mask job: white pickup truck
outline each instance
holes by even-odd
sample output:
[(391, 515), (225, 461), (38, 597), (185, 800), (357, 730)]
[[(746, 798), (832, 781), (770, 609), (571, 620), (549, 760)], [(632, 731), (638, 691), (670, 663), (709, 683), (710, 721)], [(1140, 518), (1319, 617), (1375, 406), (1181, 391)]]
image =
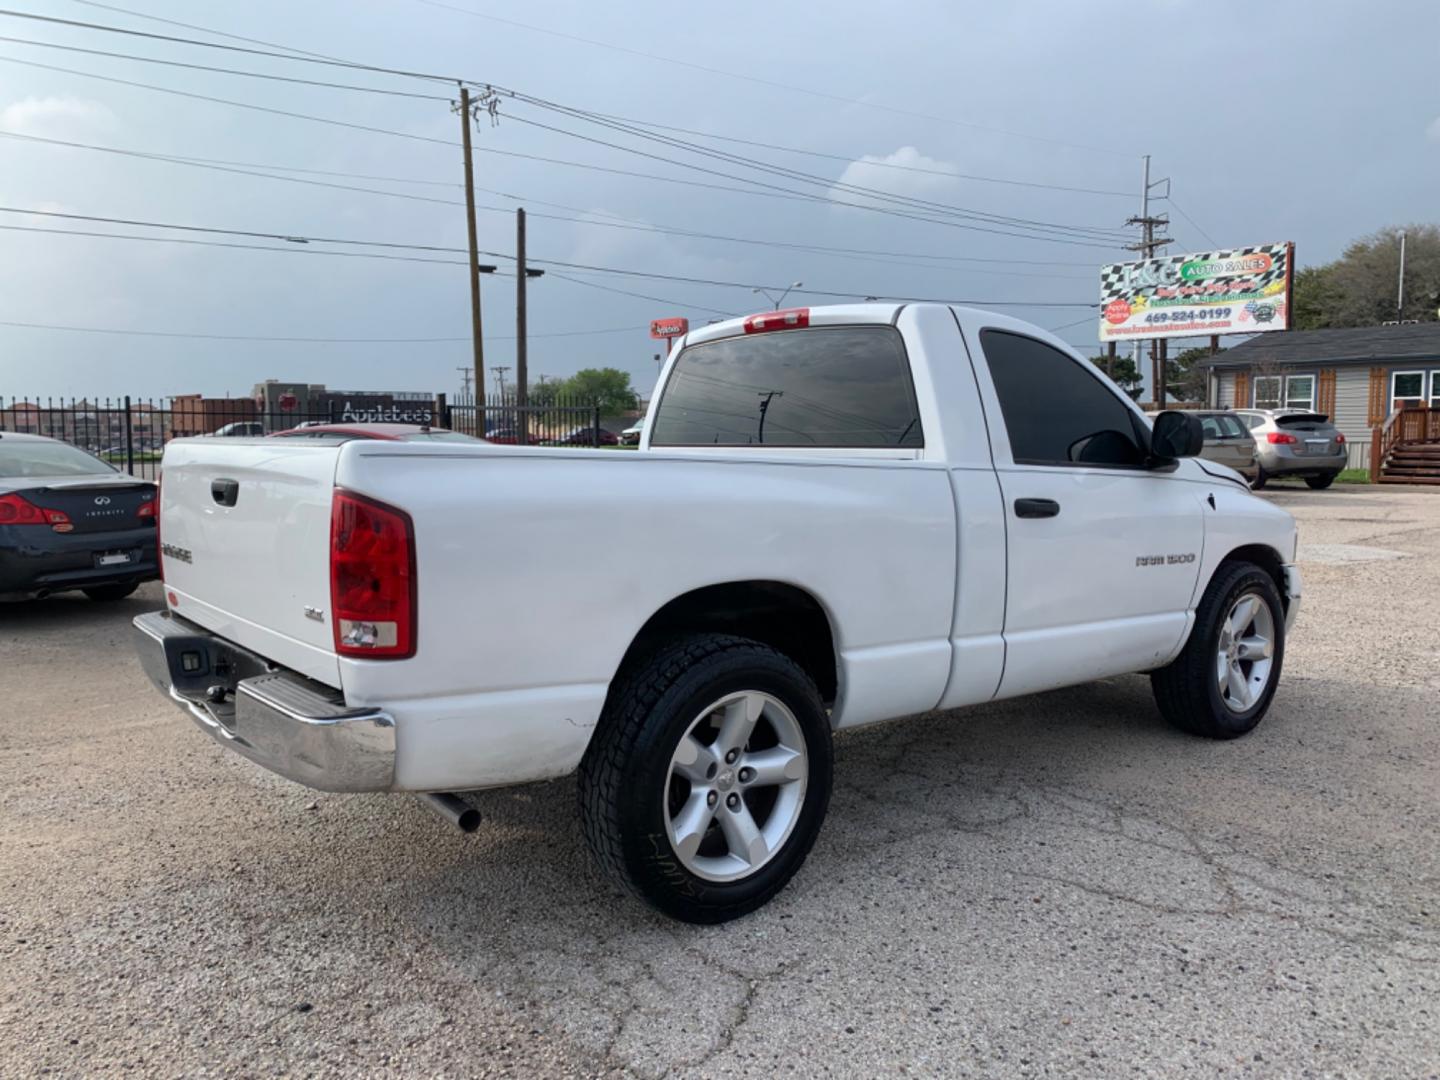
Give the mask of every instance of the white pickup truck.
[(1300, 595), (1294, 519), (1251, 493), (1237, 473), (1193, 457), (1203, 438), (1195, 417), (1163, 412), (1154, 423), (1085, 360), (1048, 333), (1003, 315), (934, 304), (867, 304), (770, 312), (692, 330), (669, 356), (637, 452), (378, 440), (178, 439), (165, 448), (159, 517), (167, 610), (135, 619), (137, 646), (149, 677), (221, 744), (288, 778), (325, 791), (415, 791), (465, 829), (478, 817), (455, 793), (578, 773), (583, 829), (601, 866), (657, 909), (684, 920), (716, 923), (761, 906), (798, 870), (817, 835), (831, 791), (833, 731), (1135, 672), (1150, 672), (1160, 712), (1188, 732), (1223, 739), (1249, 732), (1269, 709)]

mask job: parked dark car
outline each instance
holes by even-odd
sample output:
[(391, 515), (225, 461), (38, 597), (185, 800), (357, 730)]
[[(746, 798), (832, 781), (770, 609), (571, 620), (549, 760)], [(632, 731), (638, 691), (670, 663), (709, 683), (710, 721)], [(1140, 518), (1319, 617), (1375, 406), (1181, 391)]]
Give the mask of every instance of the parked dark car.
[(564, 446), (588, 446), (603, 445), (611, 446), (619, 444), (619, 439), (614, 433), (599, 428), (597, 440), (597, 430), (592, 426), (575, 428), (549, 441), (549, 445)]
[(86, 452), (61, 441), (34, 435), (0, 432), (0, 600), (31, 599), (58, 592), (79, 590), (95, 601), (122, 600), (144, 582), (158, 577), (155, 484), (133, 478)]
[[(495, 444), (514, 445), (519, 443), (518, 431), (513, 425), (503, 424), (486, 428), (485, 440)], [(532, 427), (527, 433), (527, 444), (532, 445), (538, 445), (541, 441), (538, 433)]]
[(1257, 452), (1255, 442), (1240, 417), (1235, 412), (1208, 410), (1193, 413), (1201, 420), (1205, 440), (1199, 457), (1231, 467), (1252, 484), (1257, 478)]

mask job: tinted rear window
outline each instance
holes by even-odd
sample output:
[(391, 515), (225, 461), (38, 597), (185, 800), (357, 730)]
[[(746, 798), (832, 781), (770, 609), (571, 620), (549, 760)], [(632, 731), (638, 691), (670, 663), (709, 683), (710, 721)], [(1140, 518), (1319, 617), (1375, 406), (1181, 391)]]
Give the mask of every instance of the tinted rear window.
[(899, 332), (888, 326), (854, 326), (765, 333), (730, 338), (687, 347), (677, 360), (651, 426), (652, 446), (759, 445), (782, 447), (922, 447), (923, 439), (907, 357)]
[(1321, 424), (1327, 422), (1329, 416), (1321, 414), (1287, 414), (1276, 418), (1276, 424), (1283, 427), (1300, 425)]
[(32, 442), (0, 438), (0, 478), (50, 477), (92, 475), (113, 475), (117, 470), (87, 453), (67, 444), (58, 442)]

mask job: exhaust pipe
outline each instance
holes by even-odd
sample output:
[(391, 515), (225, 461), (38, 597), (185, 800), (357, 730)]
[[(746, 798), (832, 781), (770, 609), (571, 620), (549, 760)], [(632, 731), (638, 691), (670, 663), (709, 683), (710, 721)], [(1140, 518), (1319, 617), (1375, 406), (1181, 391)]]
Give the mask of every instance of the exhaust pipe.
[(420, 800), (437, 815), (463, 832), (472, 833), (478, 829), (482, 819), (478, 810), (453, 793), (426, 793), (419, 796)]

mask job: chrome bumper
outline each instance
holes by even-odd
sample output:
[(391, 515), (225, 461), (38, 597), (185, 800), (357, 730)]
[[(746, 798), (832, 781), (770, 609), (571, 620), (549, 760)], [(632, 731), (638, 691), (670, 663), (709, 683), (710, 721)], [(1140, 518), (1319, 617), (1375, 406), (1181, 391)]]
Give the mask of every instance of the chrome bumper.
[(324, 791), (377, 791), (391, 789), (394, 780), (395, 732), (393, 719), (382, 710), (346, 707), (339, 692), (281, 668), (200, 627), (167, 612), (153, 612), (133, 619), (133, 640), (146, 674), (159, 690), (191, 715), (198, 725), (223, 746), (288, 779)]
[(1283, 564), (1285, 595), (1285, 626), (1287, 635), (1294, 625), (1300, 606), (1302, 586), (1300, 571), (1295, 564)]

